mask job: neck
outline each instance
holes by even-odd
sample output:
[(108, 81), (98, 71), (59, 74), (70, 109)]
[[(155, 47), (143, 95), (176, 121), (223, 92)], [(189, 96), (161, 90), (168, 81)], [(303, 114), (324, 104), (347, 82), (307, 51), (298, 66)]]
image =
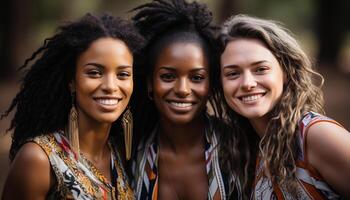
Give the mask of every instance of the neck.
[(268, 122), (269, 122), (269, 120), (265, 115), (264, 117), (253, 119), (249, 119), (250, 122), (254, 129), (257, 133), (261, 139), (264, 135), (265, 135)]
[(105, 152), (110, 150), (109, 149), (107, 144), (109, 136), (109, 132), (111, 127), (111, 124), (107, 123), (101, 123), (83, 116), (79, 116), (78, 120), (79, 134), (79, 141), (80, 151), (86, 156), (94, 160), (99, 160), (107, 153)]
[(167, 120), (163, 119), (160, 120), (159, 133), (159, 144), (161, 148), (168, 149), (176, 153), (185, 153), (189, 151), (187, 150), (194, 148), (199, 146), (197, 145), (203, 145), (205, 134), (205, 121), (204, 116), (196, 118), (195, 120), (185, 124), (176, 124)]

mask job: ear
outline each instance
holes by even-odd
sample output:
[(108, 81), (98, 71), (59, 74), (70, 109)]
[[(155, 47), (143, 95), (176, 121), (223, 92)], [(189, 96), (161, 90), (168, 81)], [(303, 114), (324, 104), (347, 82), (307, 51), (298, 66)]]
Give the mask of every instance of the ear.
[(153, 94), (152, 81), (149, 77), (147, 80), (147, 94), (149, 99), (152, 100), (153, 100)]
[(76, 88), (75, 90), (76, 87), (75, 82), (73, 79), (69, 84), (68, 87), (69, 85), (69, 91), (72, 93), (76, 92)]
[(152, 82), (151, 78), (147, 78), (147, 89), (148, 93), (153, 92), (152, 83)]

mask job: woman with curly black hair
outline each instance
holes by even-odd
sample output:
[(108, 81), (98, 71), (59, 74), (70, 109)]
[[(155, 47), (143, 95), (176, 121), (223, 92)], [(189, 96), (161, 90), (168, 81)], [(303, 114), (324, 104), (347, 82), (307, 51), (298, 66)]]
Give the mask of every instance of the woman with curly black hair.
[[(240, 158), (237, 150), (238, 140), (234, 140), (235, 134), (217, 119), (207, 113), (206, 105), (209, 99), (215, 114), (217, 107), (211, 95), (214, 89), (213, 69), (218, 63), (215, 48), (215, 28), (212, 24), (212, 16), (206, 5), (195, 2), (189, 4), (183, 0), (157, 0), (144, 4), (133, 10), (137, 12), (133, 18), (137, 27), (149, 42), (143, 50), (144, 58), (143, 64), (145, 71), (140, 77), (136, 78), (135, 97), (139, 100), (139, 108), (144, 110), (135, 118), (137, 139), (141, 139), (137, 146), (135, 161), (132, 168), (137, 199), (239, 199), (241, 195), (239, 178), (240, 170), (239, 162)], [(227, 136), (223, 137), (224, 130), (226, 130)], [(224, 139), (230, 137), (226, 142), (222, 143)], [(225, 152), (224, 147), (231, 150)]]
[[(126, 158), (130, 157), (130, 132), (131, 118), (130, 112), (127, 108), (133, 89), (133, 56), (141, 47), (143, 39), (131, 23), (122, 19), (107, 15), (100, 17), (87, 14), (81, 20), (61, 26), (57, 34), (50, 38), (25, 62), (22, 68), (28, 67), (30, 61), (35, 61), (28, 70), (22, 81), (21, 89), (14, 99), (10, 107), (2, 117), (6, 116), (12, 111), (16, 109), (14, 118), (9, 129), (13, 131), (10, 158), (12, 163), (5, 185), (2, 199), (133, 199), (134, 195), (129, 185), (123, 166), (124, 154), (120, 154), (122, 145), (126, 145)], [(122, 126), (125, 134), (126, 144), (122, 143)]]

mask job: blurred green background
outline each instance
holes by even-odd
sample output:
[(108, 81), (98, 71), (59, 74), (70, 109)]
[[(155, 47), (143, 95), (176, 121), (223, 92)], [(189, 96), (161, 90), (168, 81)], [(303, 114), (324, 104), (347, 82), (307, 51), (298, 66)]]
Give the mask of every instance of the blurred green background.
[[(325, 78), (324, 90), (325, 94), (327, 115), (337, 120), (349, 130), (350, 126), (350, 93), (348, 88), (350, 84), (350, 37), (349, 33), (350, 27), (350, 1), (345, 0), (219, 0), (200, 0), (199, 2), (206, 3), (213, 12), (215, 22), (219, 24), (233, 14), (243, 13), (255, 16), (279, 21), (286, 25), (294, 34), (302, 46), (313, 59), (318, 70)], [(150, 1), (140, 0), (34, 0), (11, 0), (2, 2), (1, 11), (0, 54), (1, 61), (0, 74), (0, 113), (4, 112), (17, 92), (19, 87), (18, 81), (23, 74), (17, 70), (32, 53), (43, 44), (44, 39), (53, 35), (58, 25), (65, 21), (75, 20), (88, 12), (95, 14), (108, 13), (128, 18), (132, 15), (129, 10), (142, 3)], [(11, 138), (5, 132), (14, 113), (0, 122), (0, 192), (3, 186), (9, 166), (8, 153)]]

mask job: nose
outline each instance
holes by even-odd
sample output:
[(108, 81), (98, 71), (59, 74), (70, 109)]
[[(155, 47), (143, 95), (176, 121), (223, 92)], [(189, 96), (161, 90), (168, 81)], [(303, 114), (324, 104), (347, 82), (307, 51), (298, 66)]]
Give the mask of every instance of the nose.
[(117, 78), (115, 74), (110, 74), (112, 75), (106, 75), (103, 80), (101, 87), (101, 89), (107, 93), (112, 93), (118, 90), (119, 89), (118, 82)]
[(253, 75), (250, 73), (244, 73), (242, 81), (242, 85), (241, 85), (243, 90), (248, 91), (252, 90), (254, 88), (257, 86), (257, 83), (255, 79), (254, 75)]
[(181, 97), (185, 97), (189, 95), (191, 92), (190, 84), (186, 78), (181, 78), (183, 79), (179, 79), (176, 84), (174, 88), (174, 90), (177, 95)]

